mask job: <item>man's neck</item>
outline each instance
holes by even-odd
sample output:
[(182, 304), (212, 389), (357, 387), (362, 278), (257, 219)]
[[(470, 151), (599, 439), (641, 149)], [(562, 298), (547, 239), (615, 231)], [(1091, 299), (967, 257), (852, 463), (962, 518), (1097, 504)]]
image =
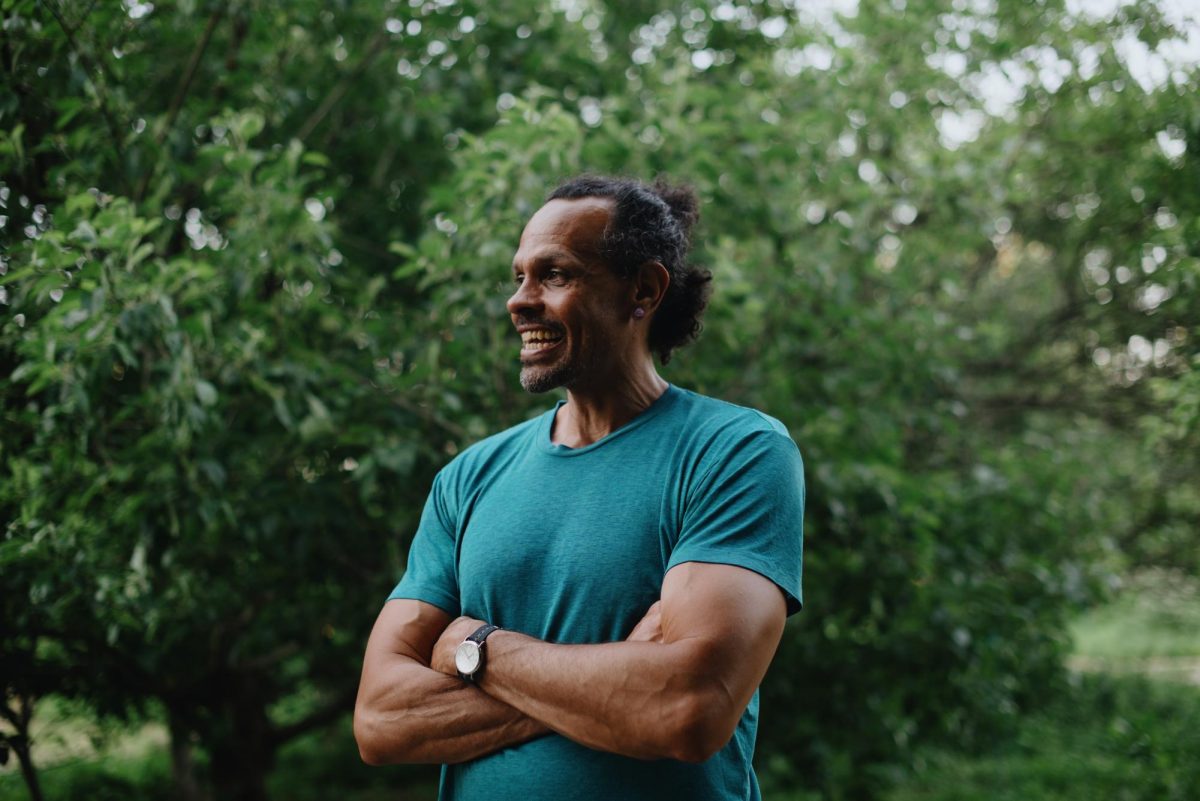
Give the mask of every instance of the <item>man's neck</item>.
[(568, 401), (558, 410), (552, 433), (552, 442), (574, 448), (584, 447), (601, 439), (629, 422), (653, 404), (667, 389), (668, 383), (657, 374), (652, 359), (640, 360), (636, 369), (628, 370), (588, 387), (572, 387), (568, 389)]

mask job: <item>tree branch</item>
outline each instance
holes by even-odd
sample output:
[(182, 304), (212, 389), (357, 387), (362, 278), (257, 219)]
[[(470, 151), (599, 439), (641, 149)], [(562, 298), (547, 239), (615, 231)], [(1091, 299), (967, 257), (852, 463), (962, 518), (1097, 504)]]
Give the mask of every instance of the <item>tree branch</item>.
[[(226, 11), (227, 3), (219, 4), (210, 16), (204, 31), (195, 46), (174, 93), (166, 116), (157, 127), (154, 140), (156, 146), (161, 147), (174, 125), (189, 91), (200, 62), (212, 38), (215, 28)], [(154, 168), (144, 171), (133, 198), (139, 202), (143, 199), (153, 176), (158, 174), (161, 161), (161, 156)]]
[(386, 30), (381, 29), (369, 43), (367, 50), (359, 61), (329, 92), (318, 107), (302, 125), (296, 135), (297, 139), (303, 143), (312, 132), (324, 119), (333, 108), (342, 98), (352, 84), (378, 54), (381, 50), (388, 37)]
[(225, 58), (222, 78), (215, 87), (214, 98), (219, 106), (226, 94), (229, 80), (238, 70), (240, 52), (249, 30), (250, 25), (245, 13), (234, 14), (232, 25), (232, 32)]
[(205, 29), (194, 48), (171, 101), (167, 116), (157, 131), (155, 139), (156, 144), (162, 144), (177, 118), (191, 85), (199, 64), (212, 38), (215, 29), (226, 10), (226, 4), (221, 3), (210, 16)]
[(86, 21), (90, 15), (98, 0), (91, 0), (86, 8), (79, 16), (72, 28), (72, 32), (78, 31)]
[(120, 128), (108, 105), (108, 96), (103, 84), (106, 80), (111, 80), (111, 76), (103, 62), (91, 58), (81, 49), (75, 36), (75, 29), (68, 26), (55, 0), (46, 0), (47, 7), (66, 37), (71, 50), (84, 64), (101, 78), (100, 82), (92, 78), (87, 79), (96, 93), (100, 113), (108, 126), (119, 164), (124, 161), (124, 152)]

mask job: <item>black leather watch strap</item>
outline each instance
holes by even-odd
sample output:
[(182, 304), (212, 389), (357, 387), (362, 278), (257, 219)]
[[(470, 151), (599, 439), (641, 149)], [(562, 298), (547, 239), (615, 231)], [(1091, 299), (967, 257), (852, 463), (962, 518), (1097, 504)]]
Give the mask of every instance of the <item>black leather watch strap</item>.
[(489, 624), (485, 624), (479, 628), (465, 639), (476, 642), (483, 648), (486, 638), (491, 634), (500, 629), (501, 627)]

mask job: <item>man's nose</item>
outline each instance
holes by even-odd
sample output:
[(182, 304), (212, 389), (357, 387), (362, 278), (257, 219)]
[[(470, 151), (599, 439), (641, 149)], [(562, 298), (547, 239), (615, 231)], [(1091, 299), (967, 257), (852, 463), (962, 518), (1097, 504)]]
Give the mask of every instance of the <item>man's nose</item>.
[(536, 282), (526, 279), (521, 282), (514, 293), (508, 300), (506, 305), (510, 315), (516, 316), (527, 315), (535, 315), (541, 312), (543, 306), (540, 294), (537, 290)]

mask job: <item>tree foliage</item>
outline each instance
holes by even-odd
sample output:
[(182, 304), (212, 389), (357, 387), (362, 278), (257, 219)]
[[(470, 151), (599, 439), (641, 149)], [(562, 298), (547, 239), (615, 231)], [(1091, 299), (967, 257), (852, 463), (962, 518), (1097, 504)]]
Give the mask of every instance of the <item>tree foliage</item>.
[(714, 270), (716, 291), (703, 336), (666, 369), (671, 381), (768, 411), (789, 425), (810, 467), (806, 610), (790, 627), (765, 691), (760, 763), (771, 780), (847, 797), (868, 794), (921, 740), (986, 738), (1044, 699), (1058, 678), (1066, 610), (1095, 592), (1097, 576), (1125, 559), (1200, 569), (1188, 544), (1200, 517), (1198, 337), (1200, 102), (1194, 65), (1140, 83), (1123, 53), (1176, 35), (1154, 3), (1125, 6), (1111, 20), (1080, 16), (1055, 3), (936, 4), (862, 1), (853, 15), (822, 15), (770, 3), (580, 4), (531, 11), (518, 2), (351, 4), (184, 3), (174, 7), (13, 0), (5, 6), (0, 124), (3, 319), (0, 342), (3, 665), (6, 699), (73, 694), (114, 715), (155, 701), (167, 712), (180, 788), (192, 787), (191, 742), (200, 743), (220, 797), (260, 798), (275, 750), (291, 736), (347, 711), (368, 626), (397, 573), (432, 472), (466, 444), (544, 407), (517, 385), (505, 278), (519, 229), (557, 179), (588, 169), (691, 181), (705, 200), (696, 257)]

